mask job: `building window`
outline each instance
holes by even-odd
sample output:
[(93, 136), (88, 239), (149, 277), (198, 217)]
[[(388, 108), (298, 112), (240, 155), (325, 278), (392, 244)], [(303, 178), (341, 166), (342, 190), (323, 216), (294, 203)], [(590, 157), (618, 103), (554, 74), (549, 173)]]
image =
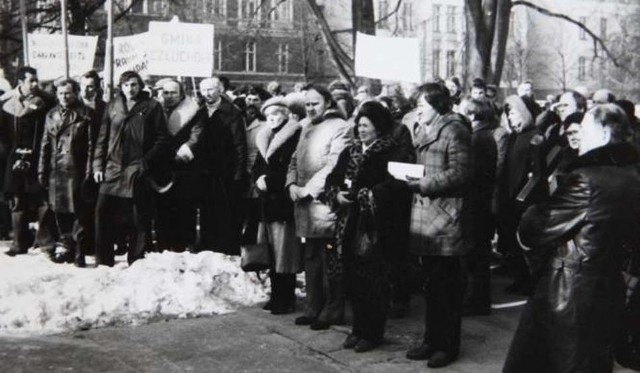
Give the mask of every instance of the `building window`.
[(244, 55), (245, 53), (244, 66), (244, 71), (251, 71), (256, 72), (256, 42), (246, 42), (245, 45), (245, 50)]
[(276, 53), (278, 61), (278, 72), (281, 73), (288, 73), (289, 71), (289, 45), (287, 44), (279, 44), (278, 49)]
[(292, 21), (292, 15), (293, 13), (292, 8), (293, 2), (286, 0), (271, 0), (271, 4), (269, 10), (268, 18), (272, 21)]
[(149, 0), (148, 9), (149, 14), (158, 15), (166, 15), (168, 6), (167, 2), (164, 0)]
[(440, 32), (440, 10), (441, 6), (434, 3), (433, 8), (433, 15), (432, 19), (433, 23), (433, 31), (436, 32)]
[(456, 16), (455, 18), (456, 7), (454, 6), (447, 6), (446, 25), (446, 29), (448, 33), (455, 33), (455, 26)]
[(214, 70), (222, 71), (222, 43), (219, 39), (214, 45)]
[[(579, 32), (579, 39), (582, 40), (586, 40), (586, 33), (584, 29), (580, 27)], [(586, 17), (580, 17), (579, 20), (580, 23), (586, 27), (586, 21), (587, 23)]]
[(403, 5), (403, 18), (402, 16), (403, 28), (405, 30), (411, 30), (411, 32), (414, 28), (413, 21), (413, 3), (410, 1), (405, 1)]
[(446, 60), (446, 76), (454, 76), (455, 74), (455, 51), (451, 50), (452, 51), (447, 51)]
[(260, 0), (238, 0), (239, 16), (240, 19), (260, 19)]
[(603, 40), (604, 39), (607, 37), (607, 19), (603, 17), (603, 18), (600, 19), (600, 36)]
[(586, 61), (585, 57), (579, 57), (578, 64), (578, 80), (583, 81), (585, 80), (586, 74)]
[(226, 16), (226, 0), (202, 0), (203, 6), (203, 11), (205, 15), (223, 16), (222, 17)]
[(433, 77), (439, 77), (440, 75), (440, 50), (438, 49), (434, 49), (433, 52), (432, 63), (432, 67)]

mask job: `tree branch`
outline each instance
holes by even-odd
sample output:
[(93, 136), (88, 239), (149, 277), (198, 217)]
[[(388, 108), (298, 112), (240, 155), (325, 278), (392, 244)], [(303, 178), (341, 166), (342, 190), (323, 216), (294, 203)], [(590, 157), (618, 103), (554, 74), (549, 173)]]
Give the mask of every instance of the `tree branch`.
[(376, 21), (375, 22), (376, 26), (377, 25), (382, 22), (383, 22), (388, 19), (392, 16), (398, 12), (403, 0), (397, 0), (394, 10), (393, 10), (382, 17)]
[(627, 67), (620, 64), (618, 60), (608, 48), (603, 40), (582, 23), (564, 14), (552, 12), (547, 9), (534, 4), (528, 1), (520, 0), (516, 0), (512, 2), (512, 7), (520, 5), (531, 8), (544, 15), (562, 19), (575, 25), (586, 32), (592, 39), (594, 44), (594, 58), (598, 56), (597, 46), (599, 45), (605, 53), (612, 61), (615, 66), (624, 70), (635, 76), (635, 73), (631, 72)]

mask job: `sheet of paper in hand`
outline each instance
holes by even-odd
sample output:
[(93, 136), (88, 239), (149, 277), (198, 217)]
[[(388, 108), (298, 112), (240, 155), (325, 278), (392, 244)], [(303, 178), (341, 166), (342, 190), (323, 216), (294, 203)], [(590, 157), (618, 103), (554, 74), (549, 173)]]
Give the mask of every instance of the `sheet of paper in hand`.
[(399, 180), (408, 181), (408, 177), (415, 178), (423, 178), (425, 170), (424, 165), (418, 164), (414, 164), (398, 162), (388, 162), (388, 172), (395, 178)]

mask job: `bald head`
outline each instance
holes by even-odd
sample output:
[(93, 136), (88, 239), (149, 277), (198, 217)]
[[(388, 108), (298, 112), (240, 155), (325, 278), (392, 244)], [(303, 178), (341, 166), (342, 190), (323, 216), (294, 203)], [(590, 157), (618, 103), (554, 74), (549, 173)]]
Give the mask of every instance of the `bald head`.
[(200, 91), (204, 99), (207, 104), (213, 104), (219, 101), (219, 100), (224, 88), (222, 82), (216, 77), (215, 77), (205, 79), (200, 82)]
[(170, 80), (162, 85), (162, 93), (163, 103), (166, 107), (171, 108), (177, 106), (184, 97), (181, 84), (178, 81)]

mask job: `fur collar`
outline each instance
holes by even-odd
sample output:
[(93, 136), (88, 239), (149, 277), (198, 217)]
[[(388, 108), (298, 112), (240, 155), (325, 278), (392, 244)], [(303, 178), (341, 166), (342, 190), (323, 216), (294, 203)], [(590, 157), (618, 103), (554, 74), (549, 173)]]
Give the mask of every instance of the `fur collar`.
[(167, 119), (169, 131), (174, 135), (187, 123), (193, 119), (197, 114), (199, 107), (191, 98), (185, 97), (171, 113)]
[(268, 162), (269, 157), (275, 153), (283, 144), (297, 133), (302, 127), (300, 123), (292, 119), (289, 119), (278, 132), (274, 134), (270, 127), (264, 126), (258, 133), (256, 137), (256, 145), (263, 158)]
[(637, 150), (630, 144), (624, 143), (613, 143), (592, 150), (578, 157), (569, 167), (570, 170), (584, 167), (605, 166), (626, 166), (636, 164), (640, 161)]

